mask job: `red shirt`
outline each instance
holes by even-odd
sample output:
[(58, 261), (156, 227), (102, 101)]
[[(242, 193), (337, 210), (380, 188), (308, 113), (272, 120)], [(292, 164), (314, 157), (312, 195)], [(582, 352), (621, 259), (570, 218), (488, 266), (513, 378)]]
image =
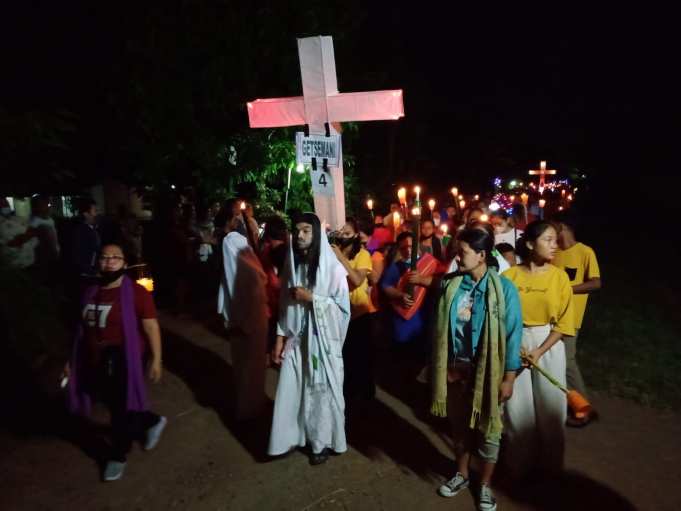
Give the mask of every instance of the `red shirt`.
[[(90, 303), (86, 304), (82, 312), (85, 330), (85, 336), (89, 346), (97, 353), (102, 347), (113, 346), (122, 346), (124, 339), (124, 335), (121, 312), (120, 299), (121, 287), (107, 289), (100, 289), (95, 295)], [(140, 339), (146, 339), (142, 327), (142, 319), (152, 319), (157, 317), (156, 310), (152, 295), (142, 286), (135, 282), (133, 289), (135, 311), (139, 322)], [(142, 352), (146, 343), (143, 342)]]

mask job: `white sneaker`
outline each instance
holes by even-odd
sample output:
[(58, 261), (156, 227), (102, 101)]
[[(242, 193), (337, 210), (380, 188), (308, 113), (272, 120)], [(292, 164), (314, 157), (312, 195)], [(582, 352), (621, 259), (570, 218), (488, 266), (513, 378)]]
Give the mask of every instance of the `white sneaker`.
[(162, 433), (167, 423), (167, 418), (161, 415), (159, 422), (155, 425), (147, 430), (146, 435), (146, 440), (144, 446), (144, 450), (152, 450), (158, 443), (160, 439)]
[(492, 491), (490, 487), (485, 484), (481, 484), (480, 488), (478, 504), (478, 511), (496, 511), (497, 507), (496, 501)]
[(125, 462), (114, 461), (108, 461), (104, 470), (103, 477), (103, 481), (114, 481), (120, 479), (123, 475), (126, 464)]
[(469, 486), (469, 480), (464, 478), (464, 477), (461, 473), (457, 472), (455, 476), (451, 479), (438, 488), (438, 492), (440, 496), (447, 497), (453, 497), (461, 491)]

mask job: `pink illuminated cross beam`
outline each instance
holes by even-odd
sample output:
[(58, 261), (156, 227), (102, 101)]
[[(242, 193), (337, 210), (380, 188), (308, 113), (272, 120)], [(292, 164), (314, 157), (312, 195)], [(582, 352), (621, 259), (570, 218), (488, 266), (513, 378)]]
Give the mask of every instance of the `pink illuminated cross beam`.
[(260, 99), (248, 103), (249, 125), (253, 128), (264, 128), (281, 127), (330, 122), (370, 121), (375, 120), (396, 120), (404, 116), (401, 90), (387, 90), (383, 91), (348, 93), (339, 93), (325, 97), (326, 108), (321, 109), (307, 117), (306, 113), (304, 97), (295, 97)]
[(248, 103), (249, 125), (253, 128), (266, 128), (305, 125), (323, 125), (324, 123), (381, 120), (396, 120), (404, 116), (402, 90), (389, 90), (368, 92), (338, 93), (332, 38), (327, 36), (308, 37), (298, 40), (298, 45), (303, 91), (303, 96), (265, 99), (259, 99)]
[[(389, 90), (369, 92), (338, 93), (332, 37), (326, 36), (317, 36), (297, 39), (302, 82), (303, 96), (265, 99), (258, 99), (247, 103), (250, 128), (267, 128), (308, 125), (310, 134), (322, 134), (330, 132), (336, 134), (337, 123), (355, 121), (396, 120), (404, 116), (403, 97), (402, 90)], [(330, 169), (330, 177), (333, 183), (333, 195), (325, 195), (314, 193), (315, 210), (322, 221), (327, 223), (334, 229), (341, 227), (345, 220), (342, 158), (338, 166)]]
[(539, 175), (539, 193), (542, 194), (545, 187), (545, 175), (555, 175), (557, 170), (546, 170), (546, 161), (540, 161), (540, 169), (536, 170), (530, 170), (529, 173), (531, 175)]

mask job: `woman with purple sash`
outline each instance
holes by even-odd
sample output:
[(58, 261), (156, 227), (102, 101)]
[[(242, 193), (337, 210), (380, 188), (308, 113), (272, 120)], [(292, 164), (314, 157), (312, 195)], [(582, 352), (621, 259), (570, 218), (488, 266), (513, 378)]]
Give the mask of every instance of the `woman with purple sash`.
[(150, 353), (149, 378), (156, 384), (162, 375), (160, 329), (152, 296), (148, 291), (125, 275), (126, 263), (121, 246), (112, 244), (103, 247), (99, 257), (100, 283), (85, 289), (82, 305), (82, 320), (78, 326), (71, 360), (67, 368), (69, 409), (73, 413), (89, 417), (93, 400), (102, 401), (111, 413), (112, 445), (104, 470), (103, 479), (109, 481), (120, 479), (125, 469), (126, 457), (135, 439), (142, 439), (144, 449), (149, 450), (155, 447), (167, 422), (166, 418), (149, 412), (144, 377), (144, 359), (147, 348)]

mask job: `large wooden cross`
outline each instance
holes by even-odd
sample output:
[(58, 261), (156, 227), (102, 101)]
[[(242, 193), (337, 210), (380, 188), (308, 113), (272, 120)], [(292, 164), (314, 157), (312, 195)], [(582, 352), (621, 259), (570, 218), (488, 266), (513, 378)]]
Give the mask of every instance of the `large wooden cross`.
[[(338, 93), (332, 37), (327, 36), (317, 36), (297, 39), (303, 90), (303, 97), (260, 99), (247, 103), (250, 128), (266, 128), (305, 125), (309, 127), (309, 134), (339, 133), (339, 122), (381, 120), (395, 120), (404, 116), (402, 90), (392, 90), (368, 92)], [(315, 211), (322, 222), (334, 229), (340, 228), (345, 223), (345, 206), (342, 161), (337, 166), (329, 169), (335, 192), (333, 196), (314, 193)]]
[(529, 173), (531, 175), (539, 175), (539, 185), (538, 189), (540, 194), (542, 194), (545, 187), (545, 175), (555, 175), (557, 170), (546, 170), (546, 161), (540, 161), (540, 169), (536, 170), (530, 170)]

